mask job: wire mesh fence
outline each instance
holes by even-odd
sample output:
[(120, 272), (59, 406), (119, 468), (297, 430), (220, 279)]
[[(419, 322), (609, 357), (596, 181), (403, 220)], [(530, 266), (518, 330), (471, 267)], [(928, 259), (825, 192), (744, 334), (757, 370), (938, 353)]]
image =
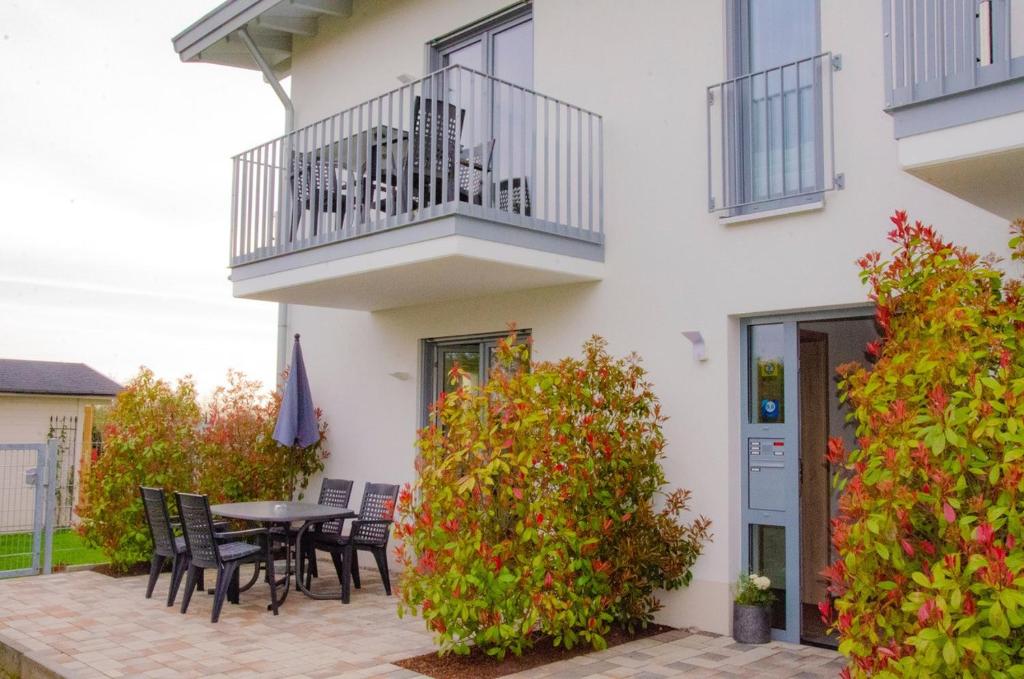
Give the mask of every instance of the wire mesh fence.
[(42, 484), (38, 482), (38, 474), (44, 471), (40, 468), (45, 455), (45, 447), (37, 444), (0, 444), (0, 574), (18, 574), (34, 572), (38, 569), (43, 510)]

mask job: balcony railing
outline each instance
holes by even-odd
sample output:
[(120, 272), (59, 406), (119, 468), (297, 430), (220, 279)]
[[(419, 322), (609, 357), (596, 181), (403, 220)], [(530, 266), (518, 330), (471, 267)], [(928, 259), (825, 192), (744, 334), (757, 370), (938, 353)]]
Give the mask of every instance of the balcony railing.
[(1024, 3), (1019, 0), (883, 0), (884, 61), (886, 108), (891, 109), (942, 97), (1024, 76), (1024, 46), (1014, 42), (1024, 42)]
[(458, 214), (593, 243), (603, 243), (603, 167), (602, 118), (597, 114), (505, 81), (458, 66), (451, 66), (247, 151), (234, 157), (230, 264), (235, 266), (407, 226), (444, 216)]
[(707, 87), (707, 150), (709, 211), (729, 211), (733, 215), (779, 208), (815, 199), (825, 191), (842, 187), (843, 177), (836, 173), (833, 102), (833, 73), (841, 67), (841, 59), (827, 52), (758, 72), (746, 74)]

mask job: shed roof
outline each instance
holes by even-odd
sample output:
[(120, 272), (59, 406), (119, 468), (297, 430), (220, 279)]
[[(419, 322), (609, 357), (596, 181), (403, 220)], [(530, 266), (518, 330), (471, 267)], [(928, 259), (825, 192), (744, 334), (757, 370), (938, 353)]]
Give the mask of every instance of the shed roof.
[(7, 359), (0, 359), (0, 393), (82, 396), (93, 396), (114, 397), (124, 388), (120, 385), (83, 363), (76, 363)]

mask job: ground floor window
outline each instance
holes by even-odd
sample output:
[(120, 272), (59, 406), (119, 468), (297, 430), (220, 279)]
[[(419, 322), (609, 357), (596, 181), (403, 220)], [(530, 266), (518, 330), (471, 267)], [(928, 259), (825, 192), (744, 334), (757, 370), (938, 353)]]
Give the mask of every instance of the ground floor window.
[[(430, 405), (436, 401), (440, 393), (450, 391), (456, 387), (449, 382), (449, 376), (456, 363), (465, 371), (464, 386), (479, 386), (485, 384), (494, 368), (499, 366), (496, 354), (499, 342), (509, 335), (508, 331), (487, 334), (427, 339), (423, 341), (423, 373), (421, 377), (423, 388), (423, 402), (420, 424), (425, 425), (428, 421)], [(519, 341), (525, 341), (530, 335), (530, 330), (518, 330), (517, 335)]]

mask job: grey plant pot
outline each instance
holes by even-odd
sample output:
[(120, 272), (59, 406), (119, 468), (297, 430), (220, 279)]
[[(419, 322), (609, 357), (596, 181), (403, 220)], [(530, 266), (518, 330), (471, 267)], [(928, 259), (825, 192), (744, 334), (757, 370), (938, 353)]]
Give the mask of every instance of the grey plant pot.
[(763, 644), (770, 642), (770, 608), (766, 606), (744, 605), (734, 603), (733, 620), (733, 637), (737, 642), (747, 644)]

